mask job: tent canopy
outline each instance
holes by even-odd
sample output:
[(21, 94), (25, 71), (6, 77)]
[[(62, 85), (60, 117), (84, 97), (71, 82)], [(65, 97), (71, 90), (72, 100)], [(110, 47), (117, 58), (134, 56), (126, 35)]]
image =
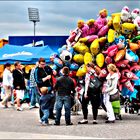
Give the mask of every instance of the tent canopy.
[(55, 52), (47, 45), (48, 46), (38, 47), (28, 47), (18, 46), (6, 44), (3, 48), (0, 48), (0, 64), (6, 64), (4, 63), (8, 62), (12, 64), (16, 61), (20, 61), (23, 64), (35, 64), (38, 60), (41, 57), (45, 58), (46, 62), (46, 63), (50, 63), (50, 55)]

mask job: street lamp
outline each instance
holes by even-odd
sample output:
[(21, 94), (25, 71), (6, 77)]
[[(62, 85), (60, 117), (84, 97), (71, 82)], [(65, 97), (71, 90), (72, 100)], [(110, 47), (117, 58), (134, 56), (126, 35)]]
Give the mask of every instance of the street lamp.
[(29, 20), (33, 22), (34, 24), (34, 33), (33, 46), (35, 46), (35, 30), (36, 22), (39, 22), (40, 21), (39, 16), (39, 12), (37, 8), (28, 8), (28, 10)]

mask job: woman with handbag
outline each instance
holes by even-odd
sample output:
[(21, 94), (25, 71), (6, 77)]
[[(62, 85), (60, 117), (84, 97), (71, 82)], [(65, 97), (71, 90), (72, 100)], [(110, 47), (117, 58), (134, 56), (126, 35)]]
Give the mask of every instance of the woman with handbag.
[(103, 92), (102, 90), (104, 98), (104, 103), (106, 107), (107, 111), (107, 116), (108, 120), (104, 123), (114, 123), (115, 121), (115, 116), (112, 105), (111, 97), (117, 96), (113, 99), (115, 100), (119, 100), (117, 99), (119, 96), (119, 95), (117, 87), (119, 77), (116, 66), (113, 64), (109, 64), (107, 67), (109, 73), (106, 78), (107, 81), (106, 82), (103, 86)]
[[(94, 69), (94, 64), (92, 63), (88, 63), (87, 66), (87, 72), (85, 78), (85, 91), (82, 98), (82, 106), (83, 118), (84, 116), (83, 120), (79, 121), (78, 124), (87, 124), (88, 122), (87, 118), (88, 116), (88, 107), (89, 101), (91, 102), (93, 115), (93, 124), (97, 124), (97, 121), (98, 109), (100, 105), (100, 86), (101, 86), (99, 82), (101, 81), (97, 81), (98, 77)], [(90, 80), (93, 78), (93, 82), (95, 80), (96, 82), (94, 83), (92, 83), (93, 85), (93, 87), (89, 85), (91, 84), (90, 81), (91, 82)], [(97, 83), (97, 85), (95, 84), (96, 83)], [(96, 80), (95, 78), (96, 76)]]

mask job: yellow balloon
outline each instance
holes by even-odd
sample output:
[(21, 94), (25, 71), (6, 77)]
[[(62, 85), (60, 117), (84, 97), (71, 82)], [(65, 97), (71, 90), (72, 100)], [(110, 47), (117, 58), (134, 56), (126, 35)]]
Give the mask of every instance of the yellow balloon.
[(113, 20), (113, 25), (114, 29), (118, 32), (120, 31), (121, 24), (121, 20), (120, 15), (116, 15)]
[(96, 39), (91, 43), (90, 48), (90, 50), (93, 55), (97, 55), (99, 51), (100, 47), (99, 45), (99, 41), (100, 40)]
[(115, 16), (119, 16), (120, 18), (121, 14), (122, 13), (114, 13), (112, 14), (111, 15), (111, 16), (114, 21)]
[(103, 43), (106, 42), (107, 38), (106, 37), (102, 37), (98, 39), (99, 43)]
[(86, 65), (84, 63), (83, 66), (82, 64), (78, 70), (77, 69), (76, 76), (81, 77), (85, 75), (87, 71)]
[(99, 53), (96, 57), (96, 62), (97, 64), (100, 68), (103, 67), (105, 59), (104, 55), (101, 53)]
[(92, 54), (88, 52), (86, 52), (84, 56), (84, 63), (85, 65), (89, 63), (90, 62), (92, 62), (93, 58), (92, 59)]
[(83, 43), (77, 42), (73, 47), (75, 51), (79, 53), (84, 55), (86, 52), (89, 52), (89, 49), (86, 44), (85, 46), (85, 43)]
[(84, 43), (88, 41), (88, 39), (86, 38), (80, 38), (79, 41), (80, 43)]
[(76, 54), (73, 56), (73, 60), (77, 63), (84, 63), (84, 56), (81, 54)]
[(131, 34), (132, 34), (132, 33), (135, 29), (136, 25), (132, 23), (123, 23), (122, 26), (122, 33), (124, 34), (128, 34), (126, 35)]
[(111, 29), (109, 29), (108, 34), (108, 42), (111, 43), (115, 40), (115, 30)]

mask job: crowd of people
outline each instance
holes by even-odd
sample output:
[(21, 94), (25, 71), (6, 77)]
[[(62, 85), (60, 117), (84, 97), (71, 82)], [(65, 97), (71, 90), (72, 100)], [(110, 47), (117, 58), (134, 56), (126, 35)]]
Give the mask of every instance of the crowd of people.
[[(16, 61), (14, 65), (15, 69), (11, 72), (11, 66), (8, 62), (4, 65), (4, 69), (2, 81), (2, 86), (1, 95), (2, 99), (1, 104), (3, 107), (8, 108), (8, 102), (10, 101), (12, 105), (16, 106), (17, 111), (23, 111), (22, 104), (25, 102), (29, 104), (29, 109), (35, 108), (39, 108), (40, 123), (45, 126), (49, 124), (49, 118), (53, 119), (55, 120), (54, 125), (60, 125), (63, 105), (65, 110), (65, 119), (66, 125), (73, 125), (71, 119), (71, 115), (72, 107), (77, 103), (81, 105), (83, 116), (83, 120), (79, 120), (78, 124), (88, 124), (88, 108), (89, 102), (91, 102), (93, 117), (93, 124), (98, 124), (98, 110), (101, 106), (105, 111), (107, 115), (105, 123), (115, 123), (116, 118), (120, 120), (122, 119), (121, 115), (121, 111), (120, 98), (121, 93), (118, 89), (119, 72), (114, 64), (108, 64), (107, 68), (108, 74), (106, 78), (102, 79), (99, 75), (98, 71), (95, 67), (94, 63), (89, 63), (86, 65), (87, 71), (86, 76), (77, 78), (76, 85), (73, 79), (69, 75), (70, 71), (68, 67), (64, 66), (62, 70), (62, 74), (60, 75), (48, 65), (46, 63), (44, 58), (40, 58), (36, 64), (34, 68), (32, 68), (28, 76), (25, 73), (20, 62)], [(54, 114), (54, 109), (56, 112), (56, 117)], [(4, 93), (2, 98), (2, 92)]]

